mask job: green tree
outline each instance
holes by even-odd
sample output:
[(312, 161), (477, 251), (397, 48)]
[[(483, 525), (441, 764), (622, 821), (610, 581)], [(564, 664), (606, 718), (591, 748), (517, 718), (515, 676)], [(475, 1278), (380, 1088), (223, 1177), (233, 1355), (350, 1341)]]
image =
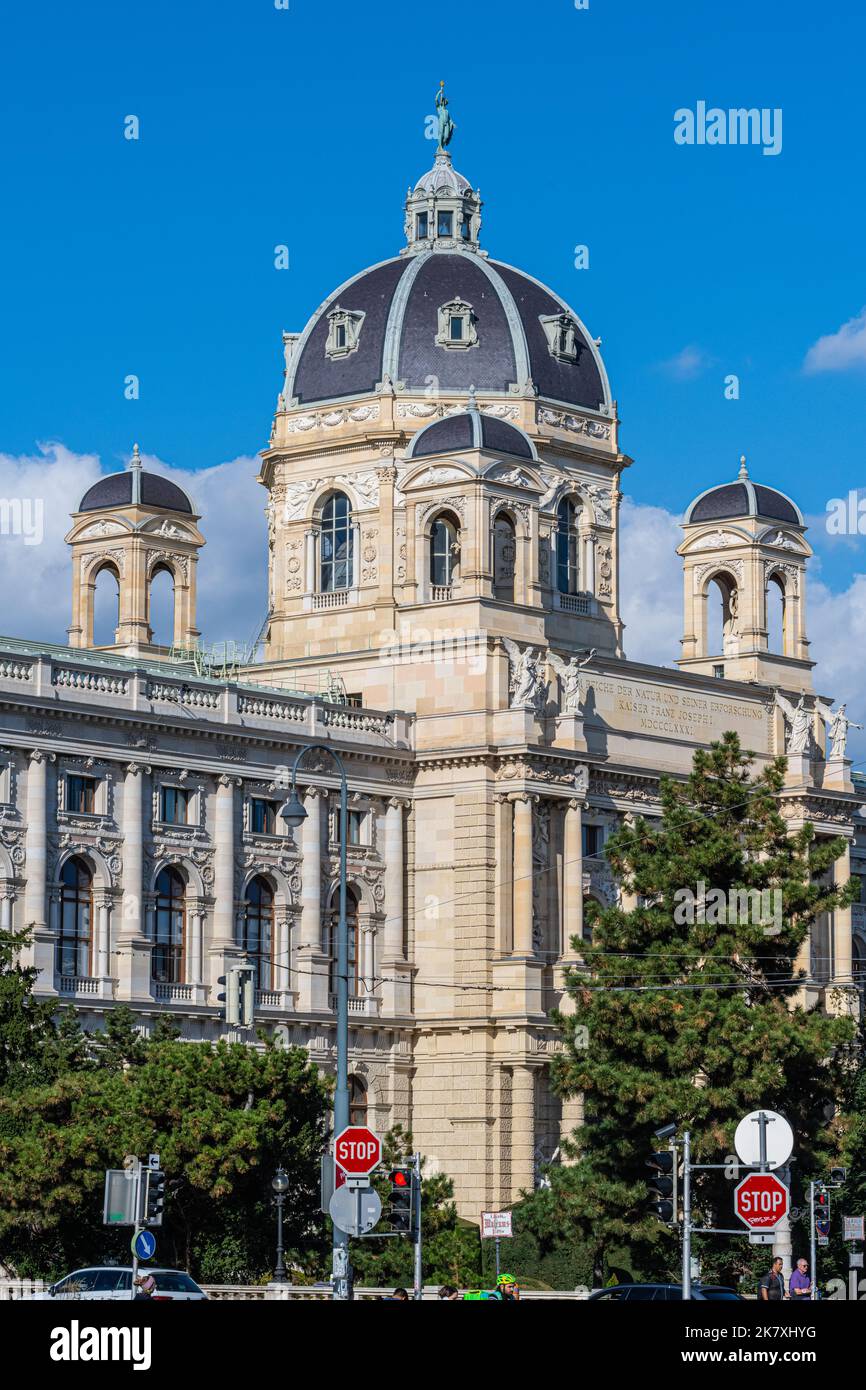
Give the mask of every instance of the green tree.
[[(442, 1173), (424, 1177), (422, 1160), (422, 1246), (424, 1282), (428, 1284), (450, 1283), (462, 1287), (477, 1285), (481, 1271), (478, 1226), (459, 1218), (453, 1198), (453, 1181)], [(414, 1274), (414, 1245), (407, 1237), (394, 1237), (352, 1240), (350, 1257), (354, 1268), (356, 1284), (372, 1287), (412, 1286)], [(383, 1171), (374, 1184), (382, 1201), (383, 1213), (380, 1229), (386, 1228), (390, 1186), (386, 1171), (406, 1161), (413, 1153), (412, 1137), (398, 1125), (389, 1131), (383, 1142)]]
[[(797, 1174), (829, 1160), (834, 1139), (826, 1124), (843, 1076), (841, 1057), (854, 1032), (851, 1020), (796, 1006), (793, 997), (804, 974), (795, 962), (816, 917), (852, 900), (853, 888), (832, 886), (830, 869), (845, 848), (842, 838), (817, 838), (809, 823), (792, 833), (778, 807), (785, 776), (781, 758), (753, 776), (751, 759), (731, 733), (709, 750), (697, 752), (687, 782), (662, 781), (660, 822), (628, 821), (610, 839), (605, 852), (626, 897), (618, 906), (591, 905), (592, 944), (572, 942), (585, 963), (568, 977), (574, 1012), (558, 1017), (565, 1047), (554, 1063), (553, 1083), (562, 1095), (584, 1094), (585, 1120), (568, 1147), (574, 1163), (550, 1170), (551, 1189), (537, 1205), (548, 1225), (573, 1232), (592, 1252), (597, 1275), (626, 1247), (636, 1276), (668, 1275), (677, 1269), (676, 1236), (647, 1210), (645, 1162), (657, 1127), (672, 1120), (692, 1130), (695, 1161), (716, 1162), (731, 1149), (733, 1130), (740, 1117), (760, 1104), (786, 1113), (798, 1138)], [(780, 891), (781, 913), (776, 922), (757, 922), (751, 912), (720, 913), (704, 903), (689, 922), (684, 889), (700, 898), (711, 889)], [(719, 1173), (701, 1173), (696, 1180), (695, 1211), (711, 1225), (731, 1225), (732, 1182)], [(748, 1246), (706, 1237), (703, 1242), (709, 1263), (748, 1266)]]
[(260, 1279), (272, 1269), (274, 1236), (270, 1181), (280, 1162), (291, 1178), (284, 1223), (287, 1248), (302, 1251), (324, 1239), (318, 1210), (318, 1161), (325, 1144), (328, 1088), (303, 1050), (266, 1046), (262, 1051), (239, 1044), (133, 1040), (115, 1023), (114, 1031), (93, 1043), (100, 1066), (66, 1073), (53, 1082), (20, 1089), (0, 1098), (0, 1258), (23, 1274), (57, 1275), (79, 1263), (126, 1254), (128, 1233), (108, 1231), (101, 1225), (104, 1168), (120, 1166), (125, 1154), (159, 1152), (168, 1181), (164, 1226), (159, 1234), (159, 1258), (207, 1278)]
[(44, 1080), (46, 1060), (43, 1049), (54, 1037), (55, 1030), (53, 1020), (54, 1005), (49, 1001), (37, 1001), (33, 996), (33, 987), (38, 971), (20, 964), (20, 953), (29, 943), (29, 934), (4, 931), (0, 933), (0, 1093)]

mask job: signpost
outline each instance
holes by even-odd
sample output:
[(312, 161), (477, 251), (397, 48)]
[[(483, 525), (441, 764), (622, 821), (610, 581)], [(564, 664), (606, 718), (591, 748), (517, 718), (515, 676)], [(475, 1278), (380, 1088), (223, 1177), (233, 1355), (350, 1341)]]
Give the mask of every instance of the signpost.
[(734, 1146), (741, 1161), (746, 1167), (758, 1167), (763, 1171), (784, 1166), (793, 1153), (794, 1137), (790, 1124), (782, 1115), (771, 1111), (755, 1111), (744, 1117), (738, 1124), (734, 1139)]
[(752, 1231), (762, 1232), (773, 1230), (789, 1211), (789, 1192), (784, 1183), (772, 1173), (751, 1173), (739, 1182), (735, 1191), (735, 1212), (739, 1219)]
[(860, 1241), (864, 1240), (864, 1216), (843, 1216), (843, 1239), (846, 1241)]
[(349, 1126), (340, 1132), (335, 1141), (334, 1156), (337, 1166), (349, 1177), (365, 1177), (381, 1163), (382, 1149), (380, 1138), (365, 1126)]
[(372, 1230), (380, 1219), (382, 1210), (381, 1201), (374, 1188), (368, 1187), (354, 1187), (344, 1186), (336, 1190), (331, 1197), (329, 1204), (329, 1213), (335, 1225), (349, 1236), (359, 1237)]
[(156, 1249), (156, 1239), (151, 1230), (146, 1229), (136, 1230), (131, 1242), (131, 1249), (134, 1256), (140, 1260), (148, 1260), (152, 1258)]
[(482, 1238), (492, 1238), (495, 1242), (496, 1275), (498, 1280), (500, 1273), (500, 1239), (513, 1237), (512, 1214), (509, 1210), (504, 1212), (482, 1212)]

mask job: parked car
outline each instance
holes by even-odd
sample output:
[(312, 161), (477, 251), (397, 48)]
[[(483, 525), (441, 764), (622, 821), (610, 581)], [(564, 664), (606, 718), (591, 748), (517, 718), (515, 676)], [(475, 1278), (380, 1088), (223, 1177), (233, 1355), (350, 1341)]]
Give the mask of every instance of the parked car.
[[(130, 1301), (132, 1266), (102, 1266), (78, 1269), (49, 1287), (45, 1292), (34, 1296), (40, 1299)], [(176, 1301), (205, 1300), (208, 1296), (187, 1273), (171, 1269), (143, 1266), (140, 1272), (152, 1274), (156, 1287), (152, 1301)]]
[[(683, 1301), (682, 1284), (662, 1284), (634, 1283), (620, 1285), (593, 1292), (587, 1301), (675, 1301)], [(733, 1289), (725, 1286), (692, 1284), (691, 1297), (697, 1301), (743, 1301), (738, 1293)]]

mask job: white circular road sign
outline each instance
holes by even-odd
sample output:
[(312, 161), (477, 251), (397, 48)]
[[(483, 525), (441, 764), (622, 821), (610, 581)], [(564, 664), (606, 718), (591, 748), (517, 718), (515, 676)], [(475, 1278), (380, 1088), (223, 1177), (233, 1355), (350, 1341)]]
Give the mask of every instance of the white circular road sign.
[(769, 1169), (777, 1168), (785, 1165), (793, 1152), (794, 1136), (791, 1126), (783, 1116), (776, 1112), (766, 1110), (752, 1112), (740, 1121), (735, 1132), (734, 1145), (738, 1156), (744, 1165), (755, 1166), (760, 1163), (760, 1115), (764, 1115), (766, 1119), (766, 1161)]
[(329, 1200), (329, 1213), (335, 1225), (349, 1236), (360, 1236), (372, 1230), (380, 1219), (382, 1209), (379, 1197), (374, 1188), (359, 1188), (343, 1186), (335, 1191)]

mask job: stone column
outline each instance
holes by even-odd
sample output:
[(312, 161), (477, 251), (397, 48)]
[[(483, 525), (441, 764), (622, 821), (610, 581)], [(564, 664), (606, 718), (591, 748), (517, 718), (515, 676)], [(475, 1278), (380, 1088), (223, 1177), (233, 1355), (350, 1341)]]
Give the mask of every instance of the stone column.
[(380, 992), (383, 1012), (392, 1015), (405, 1015), (411, 1011), (411, 979), (412, 967), (406, 958), (404, 940), (405, 904), (404, 899), (405, 848), (404, 817), (409, 803), (403, 798), (396, 797), (388, 800), (386, 806), (383, 857), (385, 861), (385, 919), (380, 963), (383, 979)]
[(305, 592), (310, 595), (316, 591), (316, 530), (309, 529), (304, 532), (304, 558)]
[(13, 898), (11, 890), (6, 890), (0, 898), (0, 929), (4, 932), (9, 932), (12, 927), (12, 912)]
[(572, 937), (583, 938), (583, 903), (582, 800), (571, 799), (566, 803), (564, 831), (564, 860), (563, 871), (564, 893), (563, 940), (562, 950), (564, 957), (575, 954), (570, 942)]
[(216, 989), (217, 977), (227, 974), (240, 954), (235, 935), (235, 875), (234, 852), (235, 824), (235, 789), (239, 784), (239, 779), (224, 774), (218, 777), (213, 837), (214, 849), (214, 871), (212, 933), (209, 951), (211, 963), (211, 988)]
[(375, 469), (379, 487), (379, 542), (377, 549), (378, 582), (377, 607), (394, 608), (394, 495), (397, 472), (392, 460)]
[(289, 993), (292, 987), (290, 968), (290, 920), (286, 911), (279, 911), (275, 916), (275, 925), (276, 941), (274, 945), (274, 988), (281, 994), (284, 1007), (290, 1007)]
[(131, 763), (126, 767), (123, 792), (122, 817), (123, 846), (122, 851), (122, 907), (116, 954), (119, 997), (126, 1000), (151, 996), (151, 972), (152, 930), (149, 941), (144, 906), (143, 859), (144, 798), (148, 788), (149, 766)]
[(533, 956), (533, 912), (532, 807), (533, 797), (526, 792), (513, 795), (514, 819), (513, 852), (513, 953), (522, 956)]
[(46, 921), (47, 875), (47, 846), (48, 764), (55, 761), (55, 754), (36, 749), (29, 756), (26, 796), (24, 926), (32, 931), (33, 964), (40, 971), (36, 987), (41, 994), (52, 994), (56, 992), (54, 983), (55, 967), (56, 931)]
[(101, 895), (94, 900), (97, 914), (96, 931), (95, 973), (101, 980), (109, 976), (109, 940), (110, 902), (105, 896)]
[(190, 971), (189, 982), (195, 985), (201, 984), (203, 980), (203, 921), (204, 913), (199, 903), (195, 903), (192, 907), (190, 914)]
[(495, 794), (496, 813), (495, 857), (496, 867), (496, 918), (497, 926), (496, 947), (500, 955), (510, 954), (513, 948), (513, 925), (512, 921), (513, 891), (512, 855), (513, 847), (513, 806), (507, 795)]
[[(844, 1012), (857, 1013), (857, 994), (853, 982), (852, 906), (835, 909), (833, 915), (833, 978), (841, 989), (846, 991)], [(851, 876), (850, 844), (847, 844), (843, 855), (835, 861), (833, 868), (833, 880), (836, 887), (847, 884)]]
[(303, 798), (307, 817), (301, 828), (302, 877), (301, 898), (301, 926), (297, 957), (299, 1007), (308, 1010), (322, 1010), (327, 1008), (327, 958), (322, 949), (321, 853), (322, 833), (322, 816), (327, 806), (327, 794), (322, 788), (308, 787)]
[(532, 1192), (535, 1185), (535, 1086), (536, 1066), (517, 1063), (513, 1068), (511, 1178), (512, 1200), (516, 1200), (522, 1188)]

